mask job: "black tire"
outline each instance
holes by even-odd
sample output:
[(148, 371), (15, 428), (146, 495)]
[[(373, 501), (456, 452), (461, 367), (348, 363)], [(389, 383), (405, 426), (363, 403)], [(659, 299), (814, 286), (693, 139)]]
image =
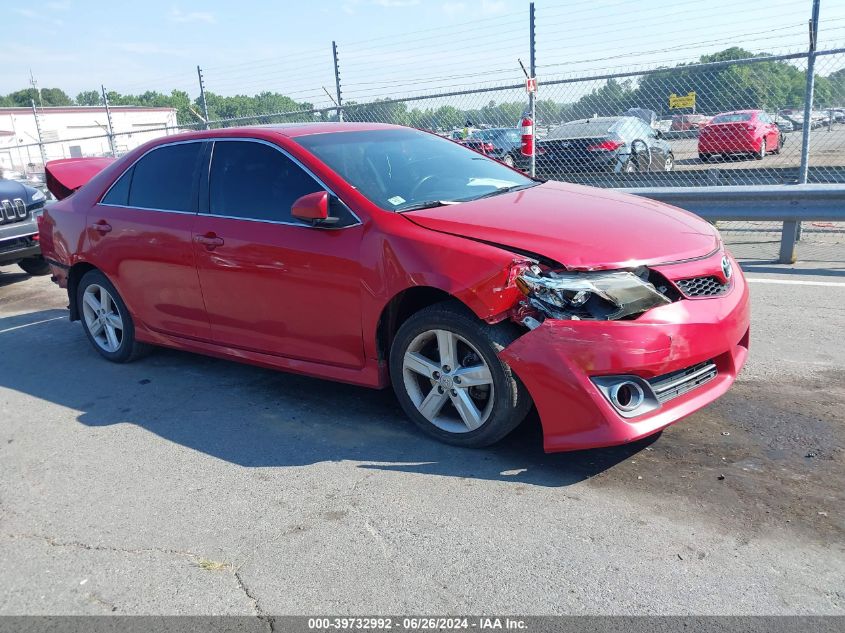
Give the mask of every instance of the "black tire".
[(674, 156), (671, 151), (667, 156), (664, 165), (664, 171), (669, 172), (673, 171), (675, 163)]
[(784, 144), (785, 139), (783, 133), (779, 134), (778, 145), (777, 143), (776, 149), (772, 150), (772, 153), (777, 155), (780, 154)]
[(41, 255), (24, 259), (17, 263), (18, 265), (23, 271), (32, 276), (42, 276), (50, 274), (51, 271), (50, 266)]
[[(391, 345), (389, 364), (391, 381), (400, 404), (410, 419), (426, 433), (445, 443), (465, 447), (478, 448), (488, 446), (499, 441), (511, 432), (522, 422), (532, 405), (531, 398), (524, 386), (508, 365), (499, 358), (498, 353), (519, 336), (519, 328), (509, 323), (490, 325), (481, 321), (459, 302), (448, 301), (427, 307), (414, 314), (401, 325)], [(466, 340), (476, 349), (489, 369), (492, 377), (492, 404), (486, 419), (477, 429), (460, 432), (450, 432), (441, 428), (430, 421), (420, 412), (408, 393), (403, 366), (406, 351), (414, 340), (432, 330), (447, 330)], [(451, 399), (443, 408), (452, 407)]]
[[(134, 323), (127, 307), (114, 286), (103, 273), (98, 270), (92, 270), (84, 274), (78, 285), (76, 299), (84, 331), (95, 350), (102, 356), (111, 362), (120, 363), (130, 362), (150, 352), (151, 346), (137, 342), (135, 338)], [(90, 330), (83, 312), (83, 304), (85, 291), (92, 285), (97, 285), (107, 290), (113, 300), (123, 324), (122, 335), (119, 346), (115, 351), (107, 351), (97, 343)]]
[(515, 160), (512, 155), (508, 154), (506, 155), (505, 155), (502, 161), (505, 165), (509, 167), (514, 168), (516, 164)]
[(755, 160), (763, 160), (767, 153), (767, 150), (765, 138), (761, 140), (760, 148), (754, 155)]
[(711, 155), (709, 154), (703, 153), (699, 153), (699, 159), (703, 162), (707, 162), (711, 159)]

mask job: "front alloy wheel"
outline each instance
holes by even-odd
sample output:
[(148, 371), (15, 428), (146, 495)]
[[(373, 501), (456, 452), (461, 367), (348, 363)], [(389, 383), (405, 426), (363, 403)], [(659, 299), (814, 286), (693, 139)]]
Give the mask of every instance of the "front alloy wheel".
[(491, 372), (478, 351), (467, 341), (450, 330), (427, 330), (416, 336), (406, 350), (403, 361), (403, 382), (407, 393), (420, 413), (435, 426), (449, 433), (464, 433), (478, 429), (489, 417), (494, 400), (494, 387)]
[(523, 420), (531, 405), (531, 400), (525, 388), (506, 363), (497, 354), (519, 336), (520, 332), (512, 323), (490, 325), (481, 321), (460, 303), (450, 301), (430, 306), (419, 311), (406, 320), (399, 329), (392, 343), (390, 353), (390, 376), (397, 397), (406, 414), (425, 432), (447, 443), (470, 447), (481, 447), (495, 443), (513, 430)]

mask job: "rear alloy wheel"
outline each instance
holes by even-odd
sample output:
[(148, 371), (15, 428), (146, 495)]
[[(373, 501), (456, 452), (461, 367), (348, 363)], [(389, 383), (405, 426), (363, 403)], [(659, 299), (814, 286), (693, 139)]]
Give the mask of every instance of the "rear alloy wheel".
[(673, 170), (674, 166), (674, 157), (672, 153), (669, 153), (666, 157), (664, 164), (664, 171), (669, 172)]
[(515, 166), (515, 162), (513, 157), (509, 154), (507, 154), (503, 159), (503, 163), (509, 167), (513, 168)]
[(460, 305), (448, 302), (428, 307), (410, 317), (400, 328), (394, 340), (390, 355), (391, 380), (399, 402), (409, 417), (425, 432), (447, 443), (469, 447), (483, 447), (497, 442), (520, 424), (531, 406), (531, 401), (524, 386), (498, 356), (498, 352), (515, 339), (517, 334), (507, 323), (492, 326), (479, 321)]
[(26, 258), (17, 263), (23, 271), (32, 276), (43, 276), (51, 273), (50, 266), (41, 256)]
[(97, 351), (105, 358), (118, 363), (129, 362), (147, 350), (148, 346), (136, 342), (133, 322), (126, 306), (109, 280), (100, 271), (92, 270), (85, 274), (80, 281), (77, 291), (77, 302), (81, 319), (87, 336)]
[(759, 150), (755, 155), (755, 160), (763, 160), (767, 153), (766, 143), (765, 139), (761, 139), (761, 144)]

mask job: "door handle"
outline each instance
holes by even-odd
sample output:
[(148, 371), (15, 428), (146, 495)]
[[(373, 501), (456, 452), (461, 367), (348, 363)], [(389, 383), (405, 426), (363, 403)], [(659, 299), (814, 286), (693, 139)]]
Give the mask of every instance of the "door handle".
[(103, 234), (110, 232), (112, 228), (105, 220), (101, 220), (97, 222), (92, 224), (91, 224), (90, 228)]
[(224, 240), (213, 233), (207, 233), (209, 234), (195, 236), (195, 241), (200, 244), (204, 245), (208, 250), (212, 250), (215, 248), (224, 244)]

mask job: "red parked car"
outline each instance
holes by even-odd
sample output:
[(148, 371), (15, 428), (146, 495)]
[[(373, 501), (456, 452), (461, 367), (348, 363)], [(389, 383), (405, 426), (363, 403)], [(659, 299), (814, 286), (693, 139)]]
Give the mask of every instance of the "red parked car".
[[(96, 352), (115, 363), (132, 360), (151, 343), (374, 388), (392, 385), (405, 412), (424, 430), (445, 442), (482, 447), (501, 439), (520, 423), (533, 404), (539, 412), (548, 452), (620, 444), (650, 435), (716, 399), (729, 388), (746, 359), (749, 340), (749, 304), (747, 284), (714, 227), (690, 213), (642, 198), (558, 182), (542, 183), (435, 134), (389, 125), (321, 123), (192, 132), (147, 143), (110, 165), (69, 196), (49, 207), (40, 220), (41, 246), (58, 284), (68, 290), (70, 319), (80, 321)], [(55, 191), (64, 195), (91, 175), (84, 159), (47, 165)]]
[(707, 116), (698, 114), (685, 114), (681, 115), (673, 115), (670, 128), (671, 131), (681, 131), (698, 130), (709, 123), (711, 118)]
[(751, 154), (758, 160), (762, 160), (767, 153), (778, 154), (783, 146), (783, 136), (778, 127), (768, 114), (759, 110), (742, 110), (719, 114), (711, 119), (709, 123), (700, 129), (698, 140), (698, 153), (701, 160), (706, 162), (716, 154), (725, 157), (736, 154)]

